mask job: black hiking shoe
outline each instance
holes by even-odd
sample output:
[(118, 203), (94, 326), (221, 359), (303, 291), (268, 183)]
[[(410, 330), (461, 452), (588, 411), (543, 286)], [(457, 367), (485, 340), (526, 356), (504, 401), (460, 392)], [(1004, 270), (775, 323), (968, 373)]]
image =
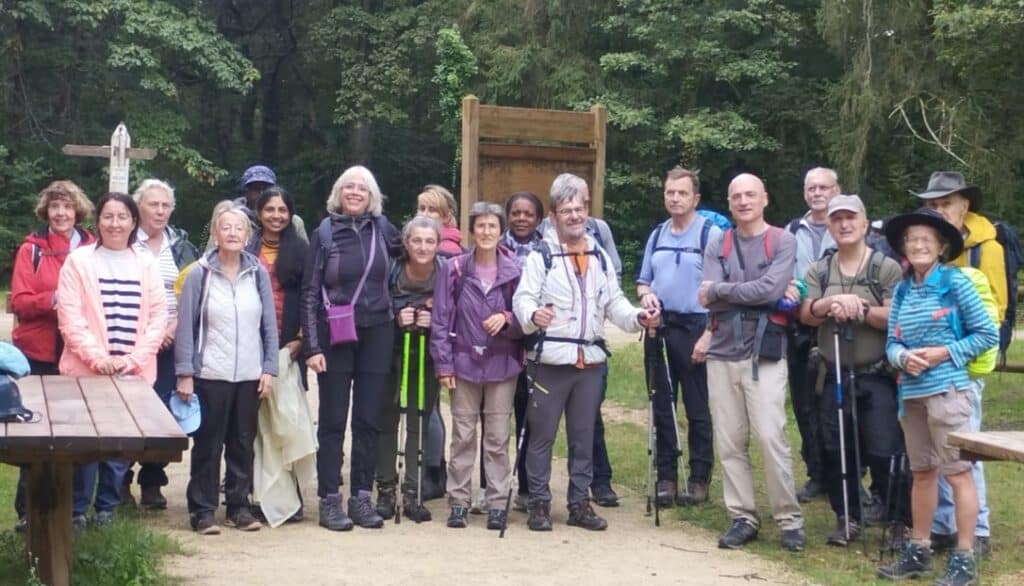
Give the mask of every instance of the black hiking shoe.
[(397, 494), (395, 486), (380, 486), (378, 489), (378, 497), (375, 508), (377, 514), (386, 519), (393, 518), (395, 515)]
[(954, 550), (957, 546), (958, 542), (958, 531), (951, 534), (941, 534), (933, 532), (930, 534), (931, 552), (936, 555)]
[(594, 503), (602, 507), (619, 507), (619, 497), (610, 486), (592, 486), (591, 491)]
[(849, 542), (859, 539), (862, 530), (855, 520), (851, 519), (849, 523), (849, 537), (846, 536), (845, 518), (841, 515), (837, 520), (836, 526), (826, 537), (826, 541), (827, 545), (838, 547), (844, 547), (848, 546)]
[(207, 512), (193, 515), (190, 518), (190, 525), (195, 532), (200, 535), (216, 535), (220, 534), (220, 529), (216, 522), (212, 513)]
[(352, 519), (347, 516), (341, 505), (341, 497), (338, 493), (320, 499), (319, 510), (319, 525), (332, 531), (348, 531), (353, 529), (354, 525)]
[(863, 503), (862, 508), (862, 513), (864, 525), (868, 527), (880, 526), (886, 523), (887, 511), (887, 507), (884, 498), (879, 495), (874, 495), (870, 503)]
[(723, 533), (718, 542), (718, 547), (722, 549), (736, 549), (755, 539), (758, 534), (758, 528), (750, 521), (744, 518), (737, 518), (732, 521), (730, 528)]
[(708, 498), (708, 487), (706, 483), (694, 482), (688, 482), (686, 492), (679, 492), (676, 496), (676, 504), (684, 506), (695, 506), (707, 502)]
[(973, 543), (973, 549), (975, 556), (979, 559), (988, 559), (991, 550), (990, 539), (988, 536), (975, 536)]
[(550, 516), (550, 501), (537, 501), (529, 503), (529, 509), (528, 528), (533, 531), (552, 531), (552, 524)]
[(934, 583), (935, 586), (969, 586), (975, 584), (977, 576), (975, 555), (969, 551), (953, 550), (948, 557), (944, 576), (938, 579)]
[(876, 568), (876, 574), (881, 578), (892, 580), (901, 580), (919, 577), (931, 571), (931, 554), (928, 548), (908, 541), (900, 552), (899, 557), (891, 564)]
[(229, 512), (226, 518), (225, 525), (247, 532), (259, 531), (262, 526), (260, 522), (251, 512), (249, 507), (247, 506), (232, 512)]
[(147, 486), (141, 488), (140, 506), (152, 510), (162, 510), (167, 508), (167, 500), (162, 494), (160, 486)]
[(656, 493), (655, 504), (660, 509), (672, 508), (675, 504), (677, 488), (676, 483), (670, 480), (659, 480), (656, 484)]
[(363, 528), (373, 529), (382, 528), (384, 523), (384, 517), (379, 515), (372, 505), (370, 499), (370, 494), (361, 490), (358, 496), (350, 497), (348, 502), (349, 514), (353, 522)]
[(452, 528), (466, 528), (468, 525), (468, 508), (461, 506), (453, 506), (451, 509), (450, 514), (447, 520), (447, 527)]
[(506, 523), (506, 514), (504, 509), (490, 509), (488, 512), (488, 517), (486, 526), (488, 530), (500, 530), (504, 528)]
[(608, 525), (606, 520), (595, 513), (589, 502), (585, 500), (573, 505), (569, 505), (569, 516), (567, 522), (568, 525), (581, 527), (593, 531), (601, 531), (606, 529)]
[(808, 503), (820, 497), (825, 495), (825, 490), (815, 479), (809, 479), (802, 489), (796, 494), (797, 498), (800, 503)]
[(780, 543), (783, 550), (793, 552), (800, 552), (804, 550), (806, 543), (806, 535), (802, 528), (781, 530)]
[(416, 523), (429, 522), (432, 518), (430, 511), (424, 506), (417, 502), (416, 493), (403, 493), (403, 515)]

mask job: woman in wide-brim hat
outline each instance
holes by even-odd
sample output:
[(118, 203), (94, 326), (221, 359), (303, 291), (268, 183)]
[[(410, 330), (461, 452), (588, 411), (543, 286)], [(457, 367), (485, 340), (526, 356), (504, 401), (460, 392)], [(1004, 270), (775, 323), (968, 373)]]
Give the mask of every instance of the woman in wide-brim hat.
[(886, 224), (885, 235), (891, 247), (905, 257), (909, 265), (906, 276), (895, 288), (889, 317), (886, 347), (887, 358), (901, 373), (899, 380), (900, 419), (913, 478), (911, 539), (899, 557), (890, 565), (878, 568), (879, 576), (897, 580), (918, 575), (930, 569), (929, 532), (934, 513), (938, 474), (942, 474), (953, 488), (959, 539), (957, 547), (950, 555), (946, 570), (946, 578), (974, 577), (976, 570), (971, 550), (978, 503), (970, 462), (960, 460), (958, 450), (947, 445), (946, 436), (951, 432), (968, 430), (972, 404), (970, 396), (972, 383), (964, 366), (972, 359), (998, 342), (997, 332), (969, 278), (956, 268), (945, 266), (944, 261), (959, 256), (963, 248), (963, 239), (958, 230), (932, 209), (923, 208), (895, 217)]

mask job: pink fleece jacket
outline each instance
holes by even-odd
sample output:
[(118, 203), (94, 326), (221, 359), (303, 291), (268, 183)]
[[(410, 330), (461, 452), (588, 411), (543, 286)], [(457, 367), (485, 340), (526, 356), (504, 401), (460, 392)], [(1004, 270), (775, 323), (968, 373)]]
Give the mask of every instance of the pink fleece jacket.
[[(96, 244), (78, 248), (68, 256), (60, 272), (57, 291), (57, 311), (60, 330), (64, 341), (64, 348), (59, 361), (60, 374), (71, 376), (85, 376), (98, 374), (95, 368), (98, 362), (109, 357), (105, 318), (96, 270)], [(167, 316), (165, 293), (157, 262), (151, 254), (132, 248), (140, 274), (141, 296), (139, 316), (134, 350), (125, 357), (129, 365), (125, 373), (140, 376), (150, 384), (156, 380), (156, 363), (155, 356), (164, 337)]]

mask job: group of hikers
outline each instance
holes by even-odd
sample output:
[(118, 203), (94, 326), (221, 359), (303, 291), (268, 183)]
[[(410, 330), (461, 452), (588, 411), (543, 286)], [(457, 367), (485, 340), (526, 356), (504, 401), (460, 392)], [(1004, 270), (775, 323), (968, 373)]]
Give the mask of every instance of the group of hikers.
[[(963, 461), (945, 439), (950, 432), (980, 429), (983, 374), (991, 370), (1009, 293), (1003, 255), (993, 224), (978, 212), (981, 193), (955, 172), (934, 172), (916, 211), (891, 217), (875, 235), (860, 197), (842, 194), (836, 172), (818, 166), (803, 179), (807, 213), (782, 228), (765, 222), (769, 196), (761, 179), (745, 172), (732, 179), (726, 194), (731, 220), (702, 208), (698, 174), (676, 166), (663, 179), (667, 218), (648, 236), (636, 281), (637, 307), (619, 286), (623, 268), (608, 224), (590, 216), (588, 184), (569, 172), (552, 180), (547, 209), (533, 192), (513, 192), (503, 204), (475, 202), (461, 231), (455, 197), (444, 187), (429, 184), (418, 196), (416, 214), (399, 229), (384, 215), (383, 196), (374, 175), (362, 165), (348, 168), (336, 179), (326, 201), (326, 216), (308, 231), (272, 169), (258, 164), (241, 175), (241, 198), (216, 205), (203, 254), (169, 220), (175, 208), (174, 188), (159, 179), (144, 180), (132, 194), (106, 193), (93, 205), (72, 181), (55, 181), (41, 191), (35, 213), (44, 224), (17, 251), (12, 278), (13, 342), (29, 359), (33, 374), (138, 375), (169, 405), (199, 405), (186, 498), (191, 527), (203, 536), (220, 533), (215, 516), (223, 491), (227, 526), (258, 531), (273, 507), (254, 498), (254, 449), (264, 431), (260, 405), (276, 393), (303, 394), (307, 368), (318, 377), (319, 412), (293, 433), (314, 436), (319, 525), (333, 531), (382, 527), (386, 518), (430, 521), (426, 500), (447, 494), (447, 527), (466, 528), (472, 511), (486, 514), (486, 528), (504, 532), (510, 509), (527, 512), (529, 530), (552, 531), (550, 470), (554, 443), (563, 415), (568, 451), (567, 524), (595, 531), (608, 526), (592, 505), (617, 506), (601, 414), (608, 381), (605, 323), (642, 335), (651, 410), (651, 498), (657, 508), (706, 503), (717, 454), (730, 525), (717, 542), (721, 548), (741, 548), (760, 532), (749, 438), (759, 446), (769, 504), (785, 550), (802, 551), (806, 540), (800, 503), (826, 494), (837, 521), (826, 543), (845, 547), (869, 524), (891, 525), (900, 553), (877, 574), (896, 580), (930, 573), (932, 553), (950, 552), (941, 584), (973, 584), (977, 556), (988, 554), (990, 527), (981, 465)], [(109, 461), (75, 467), (73, 525), (107, 524), (118, 504), (131, 496), (133, 462)], [(785, 427), (786, 388), (790, 389), (809, 481), (797, 492)], [(140, 505), (166, 508), (164, 463), (139, 463)], [(286, 484), (295, 502), (270, 522), (302, 521), (301, 475), (294, 473)], [(687, 466), (677, 470), (683, 450), (675, 409), (681, 397), (686, 417)], [(343, 443), (351, 420), (347, 503), (342, 497)], [(441, 388), (449, 393), (451, 430), (439, 418)], [(24, 531), (24, 471), (14, 505)], [(81, 226), (95, 212), (96, 237)]]

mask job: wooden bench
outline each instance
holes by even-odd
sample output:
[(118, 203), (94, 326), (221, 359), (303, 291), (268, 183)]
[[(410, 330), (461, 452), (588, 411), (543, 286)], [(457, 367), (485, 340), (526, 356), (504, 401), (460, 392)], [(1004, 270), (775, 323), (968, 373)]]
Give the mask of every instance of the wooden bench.
[(118, 459), (142, 461), (180, 461), (190, 442), (149, 385), (139, 378), (96, 377), (31, 376), (17, 380), (24, 406), (37, 414), (38, 422), (0, 424), (0, 462), (29, 466), (29, 473), (26, 493), (28, 529), (26, 545), (29, 559), (35, 561), (41, 581), (52, 586), (63, 586), (70, 583), (72, 552), (72, 471), (75, 464)]
[(981, 432), (955, 432), (948, 435), (948, 443), (952, 446), (959, 448), (962, 459), (971, 460), (986, 460), (1024, 462), (1024, 431), (983, 431)]

